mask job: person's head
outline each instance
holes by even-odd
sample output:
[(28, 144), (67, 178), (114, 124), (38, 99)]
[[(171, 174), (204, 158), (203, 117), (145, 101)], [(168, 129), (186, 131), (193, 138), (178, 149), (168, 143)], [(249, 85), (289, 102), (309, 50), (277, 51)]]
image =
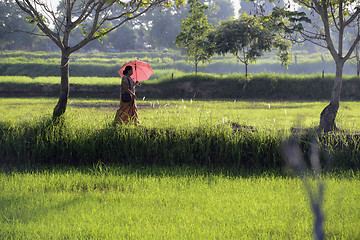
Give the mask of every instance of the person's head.
[(123, 75), (127, 75), (128, 73), (132, 72), (132, 68), (129, 64), (128, 66), (126, 66), (123, 72)]

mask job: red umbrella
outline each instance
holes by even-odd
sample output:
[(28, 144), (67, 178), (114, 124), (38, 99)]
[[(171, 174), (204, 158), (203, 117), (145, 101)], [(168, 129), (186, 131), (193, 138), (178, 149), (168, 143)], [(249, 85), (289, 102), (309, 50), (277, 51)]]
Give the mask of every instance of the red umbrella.
[(118, 72), (120, 75), (122, 79), (123, 75), (123, 72), (126, 66), (132, 66), (133, 70), (133, 74), (130, 76), (133, 80), (134, 82), (148, 80), (149, 78), (153, 73), (153, 71), (149, 63), (137, 60), (136, 60), (125, 63)]

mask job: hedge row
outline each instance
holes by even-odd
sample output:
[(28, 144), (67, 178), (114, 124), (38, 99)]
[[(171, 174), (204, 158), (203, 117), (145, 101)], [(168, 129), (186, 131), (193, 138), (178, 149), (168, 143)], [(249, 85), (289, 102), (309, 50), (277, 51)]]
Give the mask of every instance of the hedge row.
[[(168, 99), (166, 98), (179, 99), (244, 99), (295, 100), (329, 100), (334, 82), (334, 75), (303, 75), (261, 74), (255, 74), (250, 77), (250, 80), (239, 74), (234, 75), (190, 74), (172, 77), (168, 77), (155, 82), (148, 81), (143, 83), (137, 90), (137, 94), (139, 98)], [(59, 84), (17, 84), (9, 82), (2, 82), (0, 85), (0, 97), (19, 96), (58, 96), (59, 90)], [(89, 85), (71, 84), (70, 89), (70, 97), (114, 98), (119, 99), (119, 85)], [(344, 76), (341, 96), (342, 100), (360, 100), (360, 78)]]

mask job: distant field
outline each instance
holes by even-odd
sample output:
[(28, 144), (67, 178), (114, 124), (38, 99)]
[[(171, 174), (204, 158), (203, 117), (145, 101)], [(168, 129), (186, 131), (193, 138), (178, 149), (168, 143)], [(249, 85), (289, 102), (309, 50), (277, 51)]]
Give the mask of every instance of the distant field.
[[(195, 72), (192, 63), (186, 62), (180, 51), (169, 50), (167, 51), (141, 52), (109, 53), (99, 52), (75, 53), (71, 55), (70, 64), (70, 69), (71, 75), (82, 76), (102, 76), (111, 77), (115, 76), (117, 69), (127, 62), (136, 59), (149, 62), (153, 69), (174, 69), (186, 73)], [(329, 53), (325, 52), (321, 53), (293, 52), (292, 64), (288, 68), (281, 66), (275, 52), (271, 53), (267, 53), (253, 64), (249, 64), (249, 73), (274, 73), (297, 74), (303, 74), (326, 73), (335, 73), (335, 65)], [(9, 51), (3, 51), (0, 55), (0, 75), (49, 76), (58, 76), (57, 68), (60, 63), (60, 52), (39, 52)], [(200, 72), (221, 74), (244, 73), (245, 69), (243, 64), (239, 63), (234, 56), (228, 54), (224, 56), (214, 56), (212, 61), (205, 65), (200, 64), (199, 69)], [(356, 65), (349, 62), (345, 66), (344, 73), (350, 75), (356, 74)], [(38, 69), (33, 73), (34, 68)]]

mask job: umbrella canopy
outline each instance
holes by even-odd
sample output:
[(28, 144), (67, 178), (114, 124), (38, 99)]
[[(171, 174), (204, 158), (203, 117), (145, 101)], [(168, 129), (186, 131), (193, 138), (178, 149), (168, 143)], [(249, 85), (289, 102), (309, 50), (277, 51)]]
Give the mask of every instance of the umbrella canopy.
[(133, 80), (134, 82), (148, 80), (149, 78), (153, 73), (153, 71), (149, 63), (137, 60), (136, 60), (125, 63), (118, 71), (118, 72), (122, 78), (123, 76), (123, 72), (126, 66), (132, 66), (133, 70), (133, 74), (130, 76)]

